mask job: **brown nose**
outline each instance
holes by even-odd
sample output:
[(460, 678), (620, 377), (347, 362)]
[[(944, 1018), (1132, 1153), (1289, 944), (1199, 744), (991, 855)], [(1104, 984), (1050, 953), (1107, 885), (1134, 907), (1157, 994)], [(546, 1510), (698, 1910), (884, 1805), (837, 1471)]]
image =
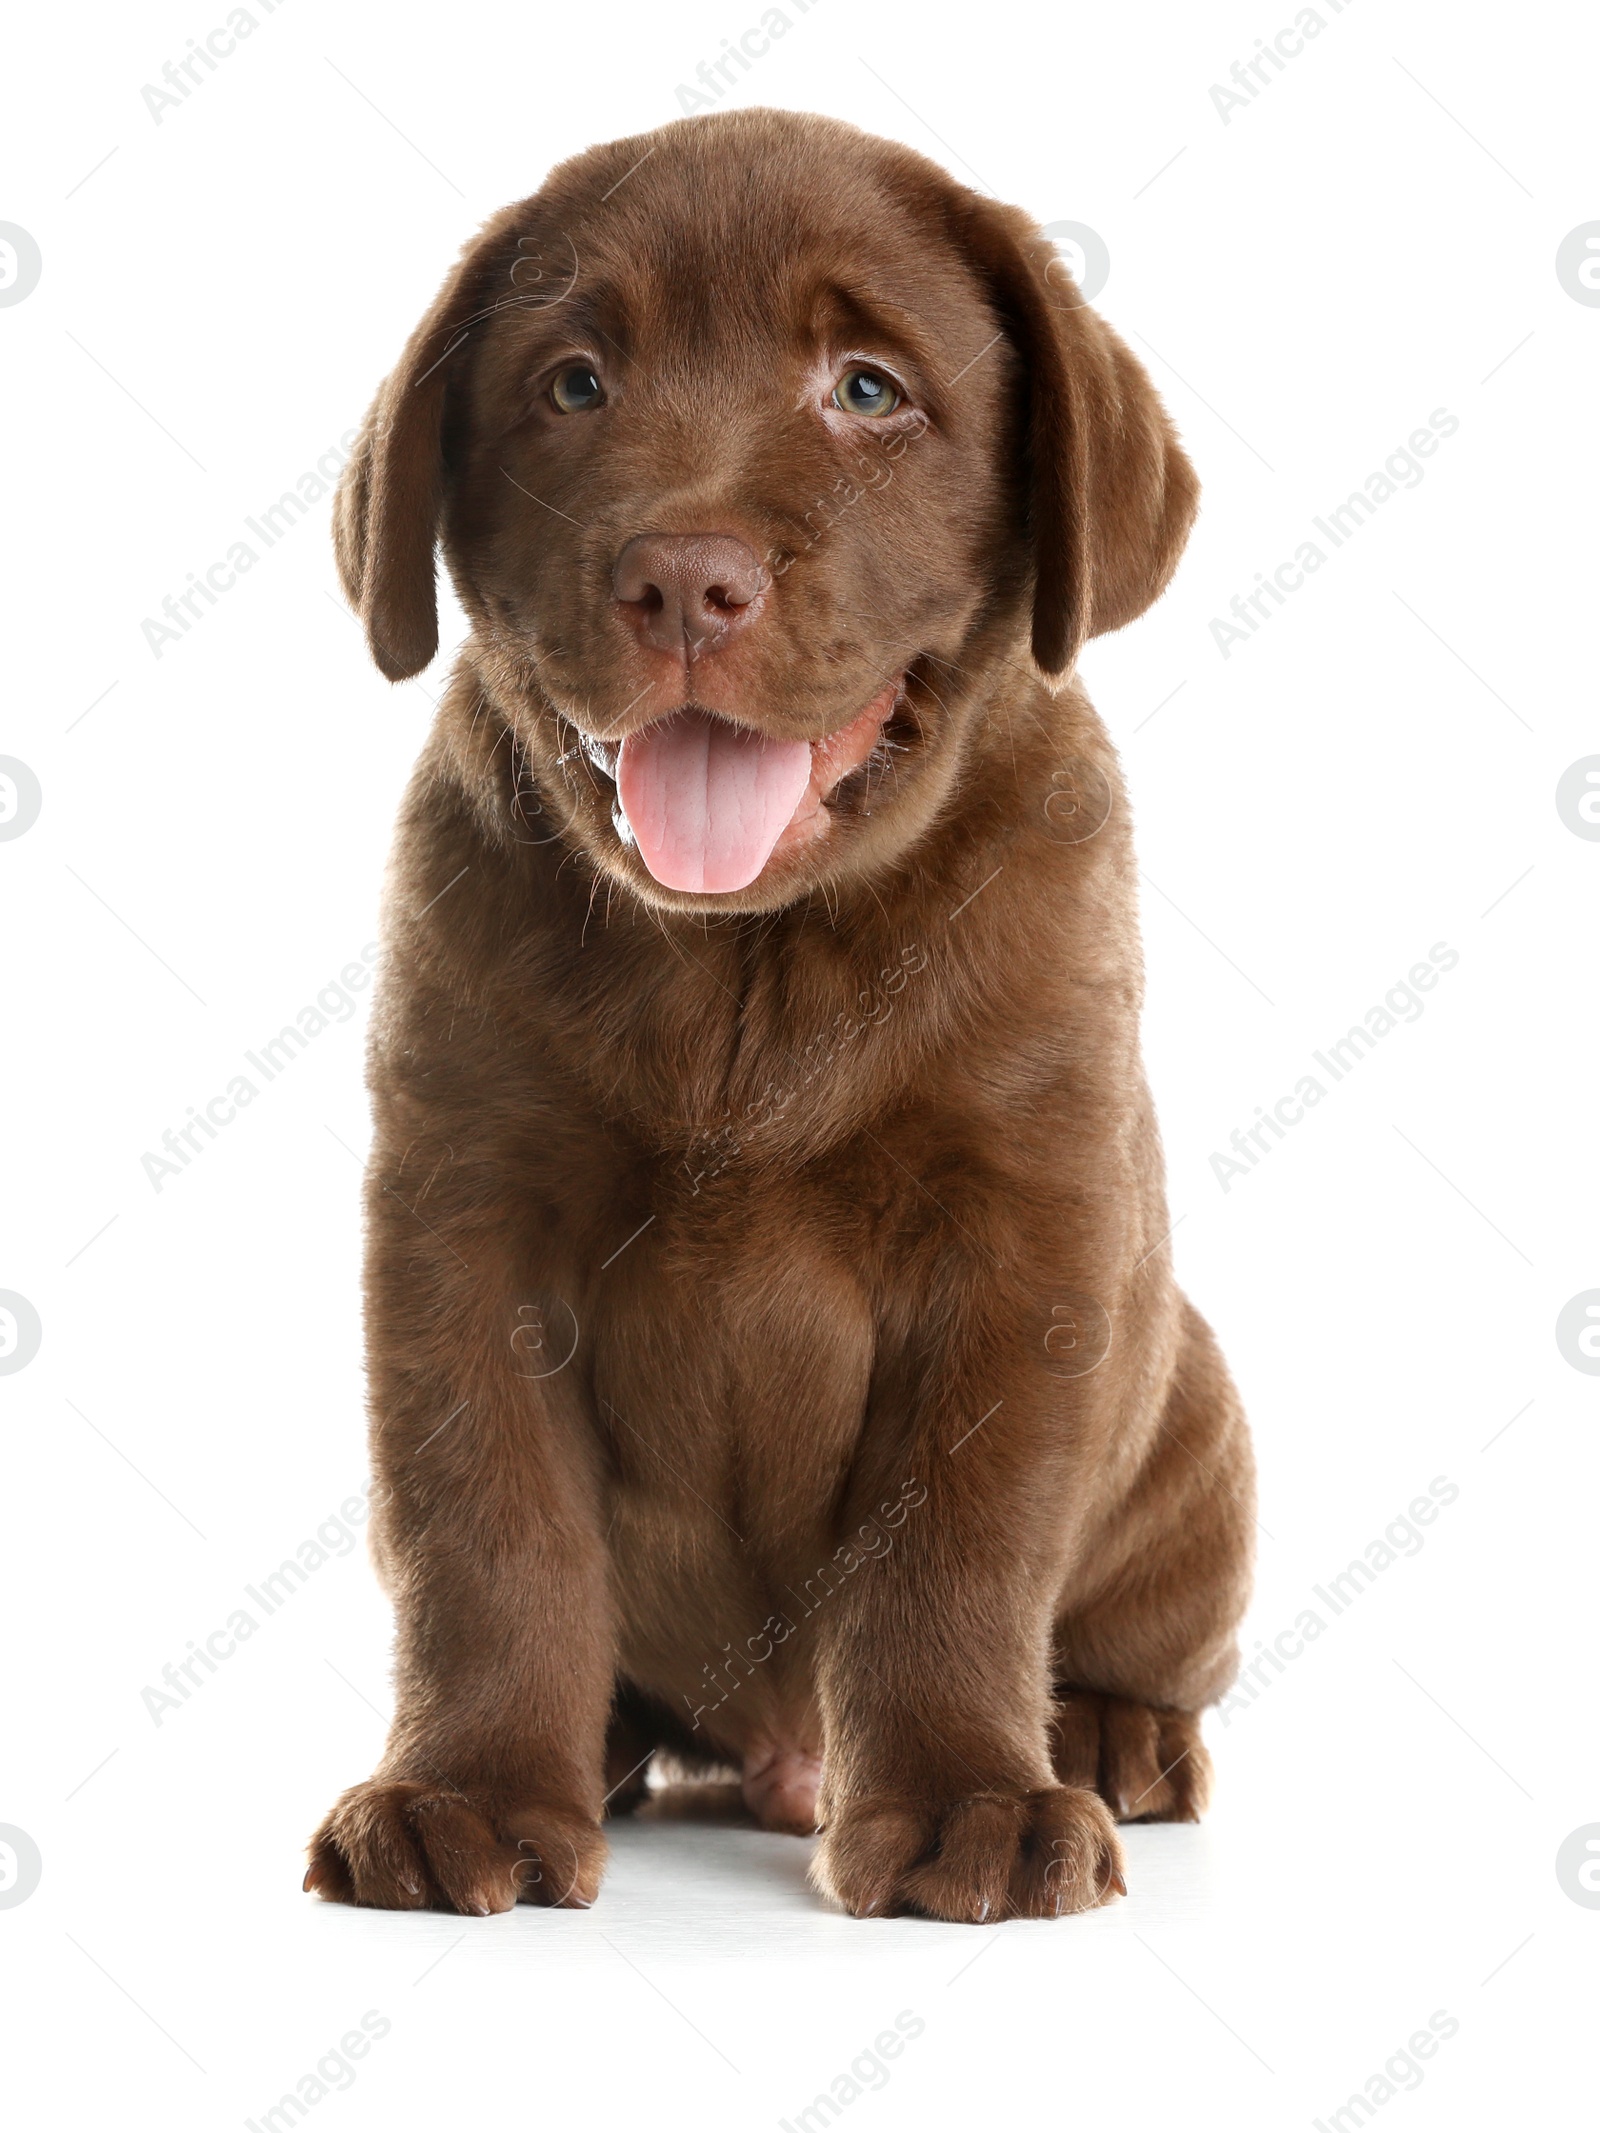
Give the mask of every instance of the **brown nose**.
[(767, 577), (755, 553), (743, 541), (728, 535), (637, 535), (622, 548), (614, 568), (614, 593), (619, 606), (647, 644), (659, 650), (695, 655), (716, 649), (754, 618)]

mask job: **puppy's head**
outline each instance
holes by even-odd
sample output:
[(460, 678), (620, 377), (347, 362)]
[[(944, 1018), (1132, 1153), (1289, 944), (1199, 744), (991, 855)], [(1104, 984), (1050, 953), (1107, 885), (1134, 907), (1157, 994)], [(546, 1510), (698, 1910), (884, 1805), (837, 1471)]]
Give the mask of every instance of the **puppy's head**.
[(764, 910), (888, 863), (930, 828), (961, 761), (982, 683), (1005, 658), (1063, 678), (1085, 639), (1142, 613), (1174, 570), (1196, 504), (1195, 480), (1142, 368), (1079, 298), (1051, 245), (1023, 214), (972, 194), (915, 153), (828, 120), (759, 111), (686, 121), (574, 158), (535, 197), (499, 214), (465, 253), (371, 409), (335, 508), (338, 564), (379, 666), (393, 680), (416, 674), (436, 652), (435, 545), (441, 544), (473, 630), (475, 660), (562, 835), (649, 902), (681, 909)]

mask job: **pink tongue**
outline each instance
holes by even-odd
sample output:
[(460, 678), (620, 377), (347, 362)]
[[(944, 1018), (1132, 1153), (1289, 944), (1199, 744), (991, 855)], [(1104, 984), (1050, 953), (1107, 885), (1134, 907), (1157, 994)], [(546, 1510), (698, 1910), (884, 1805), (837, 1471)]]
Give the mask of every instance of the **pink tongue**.
[(652, 876), (666, 887), (700, 893), (734, 891), (756, 880), (811, 780), (812, 756), (808, 741), (772, 741), (701, 712), (680, 712), (624, 739), (616, 770), (619, 799), (641, 855)]

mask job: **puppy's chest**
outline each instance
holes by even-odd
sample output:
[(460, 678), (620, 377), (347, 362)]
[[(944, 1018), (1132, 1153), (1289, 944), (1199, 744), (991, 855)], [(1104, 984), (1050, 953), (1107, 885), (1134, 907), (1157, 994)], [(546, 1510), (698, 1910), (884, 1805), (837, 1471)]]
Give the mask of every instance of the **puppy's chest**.
[[(670, 982), (634, 985), (631, 965), (619, 961), (600, 990), (605, 1013), (572, 1019), (568, 1065), (587, 1081), (602, 1112), (623, 1123), (654, 1154), (670, 1155), (699, 1189), (734, 1167), (802, 1160), (850, 1131), (859, 1118), (926, 1069), (938, 1046), (937, 982), (926, 946), (910, 933), (903, 944), (886, 938), (844, 946), (807, 937), (693, 943), (691, 964), (675, 962)], [(613, 1033), (598, 1053), (592, 1039), (597, 1022)]]
[(684, 1564), (722, 1565), (731, 1572), (777, 1576), (808, 1556), (828, 1530), (864, 1424), (875, 1349), (873, 1305), (849, 1231), (823, 1197), (788, 1179), (785, 1189), (730, 1173), (695, 1190), (687, 1183), (658, 1202), (658, 1215), (630, 1248), (628, 1277), (605, 1288), (594, 1348), (597, 1423), (608, 1446), (616, 1534), (628, 1553)]

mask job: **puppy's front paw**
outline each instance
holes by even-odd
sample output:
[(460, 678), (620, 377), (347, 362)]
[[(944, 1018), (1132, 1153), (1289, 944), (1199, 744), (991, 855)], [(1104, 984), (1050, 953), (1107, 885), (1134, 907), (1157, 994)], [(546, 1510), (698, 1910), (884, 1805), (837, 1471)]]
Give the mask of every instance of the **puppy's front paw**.
[(819, 1889), (858, 1917), (891, 1915), (908, 1910), (952, 1922), (985, 1923), (1014, 1917), (1051, 1918), (1098, 1907), (1126, 1892), (1121, 1848), (1111, 1816), (1094, 1792), (1075, 1787), (1054, 1786), (1032, 1791), (980, 1793), (937, 1803), (886, 1794), (846, 1801), (831, 1815), (811, 1872)]
[(361, 1906), (402, 1910), (428, 1908), (481, 1916), (510, 1909), (518, 1901), (561, 1907), (588, 1907), (598, 1891), (606, 1849), (597, 1825), (579, 1809), (539, 1802), (510, 1809), (482, 1794), (467, 1794), (433, 1782), (373, 1780), (346, 1791), (311, 1841), (305, 1887), (328, 1900)]

